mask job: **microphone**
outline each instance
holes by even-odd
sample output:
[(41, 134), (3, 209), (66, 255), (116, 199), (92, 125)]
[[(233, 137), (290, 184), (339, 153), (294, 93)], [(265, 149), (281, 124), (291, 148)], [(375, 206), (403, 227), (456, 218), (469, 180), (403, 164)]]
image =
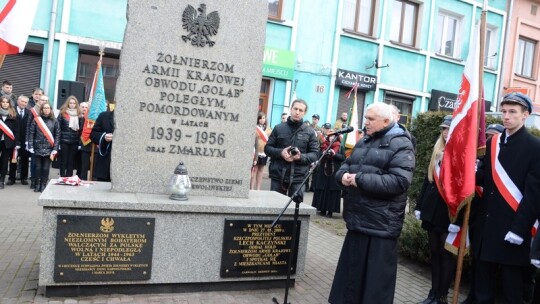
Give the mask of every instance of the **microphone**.
[(354, 129), (354, 127), (350, 126), (348, 127), (343, 128), (341, 129), (335, 130), (330, 134), (343, 134), (352, 132)]

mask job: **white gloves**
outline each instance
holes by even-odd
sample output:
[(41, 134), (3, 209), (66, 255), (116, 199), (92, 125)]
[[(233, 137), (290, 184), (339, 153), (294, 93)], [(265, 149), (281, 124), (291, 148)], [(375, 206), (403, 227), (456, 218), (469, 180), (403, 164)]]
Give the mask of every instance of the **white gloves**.
[(449, 224), (448, 229), (449, 233), (450, 232), (456, 233), (460, 231), (460, 226), (452, 224)]
[(34, 154), (34, 149), (32, 148), (28, 148), (28, 152), (31, 152), (29, 153)]
[(14, 147), (16, 148), (14, 149), (19, 150), (20, 148), (20, 146), (18, 145)]
[(521, 245), (523, 241), (523, 238), (510, 231), (506, 234), (506, 235), (504, 239), (506, 241), (513, 244), (517, 245)]
[(421, 211), (417, 210), (416, 211), (415, 209), (414, 214), (417, 220), (420, 220), (421, 216)]
[(531, 260), (531, 264), (538, 268), (540, 268), (540, 260), (532, 259)]

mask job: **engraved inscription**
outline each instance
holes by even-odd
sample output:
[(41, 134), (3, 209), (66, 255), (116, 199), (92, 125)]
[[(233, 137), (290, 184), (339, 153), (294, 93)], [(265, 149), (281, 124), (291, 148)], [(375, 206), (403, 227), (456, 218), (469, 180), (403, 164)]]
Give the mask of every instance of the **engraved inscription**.
[[(82, 216), (58, 215), (57, 221), (58, 225), (57, 232), (54, 280), (59, 282), (68, 281), (104, 281), (137, 280), (145, 280), (150, 278), (152, 250), (153, 243), (154, 219), (146, 218), (138, 218)], [(109, 229), (102, 229), (104, 225), (100, 226), (100, 221)]]
[[(221, 276), (225, 277), (238, 276), (255, 276), (278, 275), (286, 274), (287, 264), (291, 253), (292, 231), (292, 221), (286, 221), (278, 224), (272, 229), (270, 221), (258, 221), (226, 220), (224, 240), (224, 245), (222, 256)], [(294, 273), (295, 264), (291, 266)]]

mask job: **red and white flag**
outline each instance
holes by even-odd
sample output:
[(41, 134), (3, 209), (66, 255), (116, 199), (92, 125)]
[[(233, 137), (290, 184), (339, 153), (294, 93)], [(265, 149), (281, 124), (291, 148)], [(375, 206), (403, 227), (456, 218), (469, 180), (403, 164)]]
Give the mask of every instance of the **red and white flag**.
[(443, 191), (442, 195), (448, 206), (451, 221), (454, 222), (460, 209), (464, 204), (466, 199), (474, 196), (475, 186), (475, 166), (477, 154), (478, 134), (478, 102), (482, 102), (479, 98), (479, 74), (480, 64), (478, 40), (478, 31), (477, 31), (470, 46), (468, 55), (457, 100), (458, 106), (454, 109), (453, 118), (450, 127), (441, 167), (439, 183)]
[(24, 50), (38, 6), (39, 0), (8, 0), (6, 4), (0, 13), (0, 53), (1, 55), (22, 53)]
[(349, 119), (347, 124), (348, 128), (352, 126), (354, 128), (353, 132), (345, 134), (345, 138), (343, 141), (346, 149), (353, 149), (356, 144), (358, 140), (358, 124), (357, 99), (357, 91), (359, 84), (355, 83), (352, 88), (347, 94), (346, 97), (349, 98), (351, 94), (354, 90), (354, 97), (351, 109), (349, 115), (348, 114)]

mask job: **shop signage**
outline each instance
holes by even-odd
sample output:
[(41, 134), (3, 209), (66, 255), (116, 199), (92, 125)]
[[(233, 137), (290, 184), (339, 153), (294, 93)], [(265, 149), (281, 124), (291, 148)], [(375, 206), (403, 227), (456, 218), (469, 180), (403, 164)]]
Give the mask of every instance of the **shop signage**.
[(336, 78), (336, 85), (340, 86), (349, 87), (353, 87), (355, 83), (358, 83), (358, 89), (364, 91), (375, 90), (377, 82), (377, 77), (372, 75), (365, 74), (344, 70), (338, 68)]
[(294, 75), (295, 57), (295, 53), (292, 51), (280, 49), (275, 48), (265, 47), (264, 51), (263, 64), (263, 70), (262, 72), (263, 76), (288, 80), (292, 80)]
[[(453, 112), (455, 108), (459, 106), (457, 99), (457, 94), (436, 90), (431, 90), (431, 98), (428, 110), (431, 111), (446, 111)], [(491, 101), (485, 101), (485, 108), (488, 112), (491, 106)]]

